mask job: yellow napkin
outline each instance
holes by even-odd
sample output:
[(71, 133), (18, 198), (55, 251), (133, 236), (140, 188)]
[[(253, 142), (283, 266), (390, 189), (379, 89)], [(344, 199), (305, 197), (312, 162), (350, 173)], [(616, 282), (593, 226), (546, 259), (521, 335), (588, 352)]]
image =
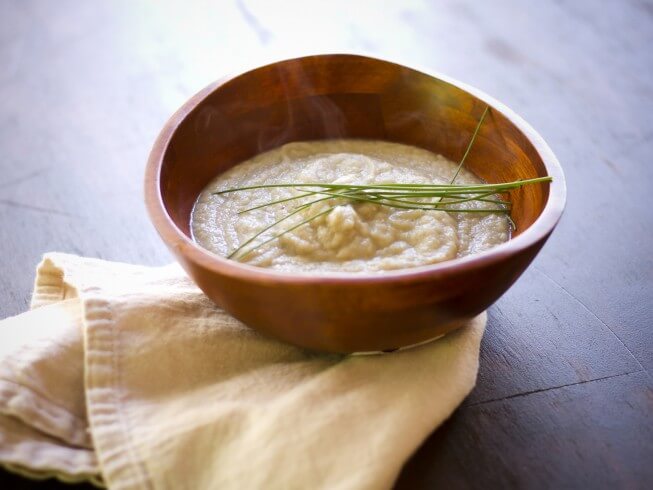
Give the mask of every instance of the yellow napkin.
[(9, 469), (34, 477), (56, 476), (67, 481), (87, 480), (116, 489), (157, 488), (186, 489), (362, 489), (391, 487), (405, 461), (426, 437), (449, 416), (471, 390), (476, 379), (480, 341), (486, 320), (482, 314), (466, 327), (430, 344), (390, 354), (371, 356), (338, 356), (312, 353), (259, 335), (214, 306), (176, 265), (154, 268), (106, 262), (61, 254), (47, 254), (38, 268), (31, 311), (0, 321), (0, 463)]

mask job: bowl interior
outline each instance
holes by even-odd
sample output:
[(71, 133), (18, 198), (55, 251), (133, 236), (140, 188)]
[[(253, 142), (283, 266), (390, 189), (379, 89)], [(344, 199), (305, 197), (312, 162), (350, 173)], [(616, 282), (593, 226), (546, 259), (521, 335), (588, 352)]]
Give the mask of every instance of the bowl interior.
[[(205, 96), (198, 96), (190, 102), (164, 153), (161, 169), (160, 188), (163, 202), (170, 217), (181, 231), (188, 236), (191, 211), (196, 198), (210, 180), (230, 167), (259, 153), (292, 141), (344, 138), (380, 139), (418, 146), (459, 161), (480, 117), (487, 104), (463, 89), (432, 76), (389, 62), (353, 55), (323, 55), (279, 62), (253, 70), (219, 84)], [(486, 181), (493, 183), (548, 175), (538, 152), (523, 132), (494, 106), (480, 129), (479, 135), (466, 161), (466, 167)], [(513, 204), (512, 218), (516, 225), (514, 237), (524, 232), (540, 215), (548, 199), (549, 185), (532, 185), (510, 192)]]

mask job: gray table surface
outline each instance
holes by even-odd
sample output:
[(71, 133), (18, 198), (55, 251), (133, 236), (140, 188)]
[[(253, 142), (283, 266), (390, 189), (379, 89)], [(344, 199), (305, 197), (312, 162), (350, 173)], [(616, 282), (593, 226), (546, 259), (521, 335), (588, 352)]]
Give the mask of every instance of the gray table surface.
[[(513, 288), (490, 309), (477, 388), (450, 420), (427, 440), (406, 466), (398, 481), (398, 488), (653, 488), (653, 201), (649, 187), (653, 180), (653, 3), (645, 0), (567, 1), (430, 1), (364, 2), (333, 0), (329, 2), (201, 1), (193, 2), (0, 0), (0, 318), (27, 309), (35, 264), (43, 252), (54, 250), (135, 263), (162, 264), (172, 260), (148, 221), (142, 199), (142, 174), (150, 146), (168, 116), (191, 95), (221, 75), (277, 59), (318, 52), (360, 52), (442, 72), (485, 90), (517, 111), (544, 136), (564, 166), (570, 195), (565, 216), (544, 250)], [(55, 482), (35, 483), (0, 472), (2, 488), (58, 488)]]

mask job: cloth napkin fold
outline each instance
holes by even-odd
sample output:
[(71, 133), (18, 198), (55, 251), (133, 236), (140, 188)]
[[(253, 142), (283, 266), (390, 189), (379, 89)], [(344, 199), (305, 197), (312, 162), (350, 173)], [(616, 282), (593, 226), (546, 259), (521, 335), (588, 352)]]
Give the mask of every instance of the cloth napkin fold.
[(163, 488), (186, 489), (302, 489), (307, 488), (358, 489), (391, 487), (405, 461), (426, 437), (450, 415), (474, 386), (478, 367), (479, 346), (485, 324), (484, 314), (471, 321), (467, 326), (435, 342), (391, 354), (368, 356), (339, 356), (309, 352), (257, 334), (211, 303), (177, 265), (155, 268), (115, 263), (55, 253), (46, 255), (38, 267), (31, 311), (0, 321), (0, 463), (12, 471), (39, 478), (55, 476), (65, 481), (87, 481), (117, 489)]

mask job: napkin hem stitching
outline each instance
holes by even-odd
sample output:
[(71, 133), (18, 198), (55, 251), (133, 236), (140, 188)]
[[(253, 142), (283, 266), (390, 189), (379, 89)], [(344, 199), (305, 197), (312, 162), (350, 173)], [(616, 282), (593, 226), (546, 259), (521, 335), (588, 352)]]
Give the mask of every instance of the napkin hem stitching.
[[(86, 408), (90, 431), (102, 476), (108, 482), (107, 468), (111, 468), (111, 474), (120, 473), (120, 469), (126, 469), (130, 474), (128, 478), (123, 477), (118, 480), (121, 488), (137, 486), (144, 484), (151, 488), (149, 476), (141, 460), (137, 458), (134, 446), (129, 436), (131, 423), (123, 418), (120, 400), (105, 400), (101, 392), (98, 397), (94, 389), (107, 389), (101, 382), (97, 384), (98, 369), (106, 365), (106, 355), (110, 358), (108, 370), (110, 391), (116, 399), (116, 390), (120, 385), (118, 377), (122, 372), (117, 368), (116, 349), (112, 347), (107, 350), (98, 344), (97, 333), (104, 340), (115, 346), (116, 339), (113, 333), (115, 325), (109, 302), (103, 295), (100, 287), (87, 285), (76, 275), (79, 258), (65, 254), (50, 253), (45, 255), (37, 268), (32, 304), (34, 308), (65, 299), (69, 288), (80, 298), (82, 313), (84, 344), (84, 369)], [(110, 423), (98, 423), (95, 417), (96, 413), (103, 420), (107, 415), (109, 411), (118, 427)], [(130, 451), (132, 458), (120, 458), (117, 448)], [(109, 436), (116, 444), (103, 444), (105, 436)], [(95, 335), (88, 335), (92, 329)]]
[[(146, 468), (137, 454), (130, 436), (132, 425), (128, 419), (128, 413), (121, 409), (122, 405), (116, 391), (121, 385), (122, 371), (119, 367), (116, 344), (118, 340), (115, 332), (115, 324), (109, 301), (102, 297), (100, 287), (88, 287), (79, 290), (84, 312), (83, 316), (86, 326), (84, 330), (86, 346), (85, 352), (86, 360), (86, 391), (88, 418), (91, 425), (100, 467), (111, 468), (110, 473), (115, 474), (122, 468), (127, 469), (131, 474), (127, 481), (121, 480), (121, 487), (132, 486), (128, 481), (137, 482), (151, 489), (151, 481)], [(105, 437), (118, 441), (119, 445), (131, 454), (131, 458), (114, 458), (119, 453), (115, 444), (107, 443), (107, 452), (98, 448), (105, 441)], [(100, 372), (109, 363), (108, 374), (111, 398), (96, 393), (97, 388), (106, 389), (100, 378), (108, 376)], [(118, 426), (110, 423), (98, 425), (95, 415), (99, 415), (105, 418), (109, 413)], [(108, 350), (101, 345), (108, 342), (112, 345)], [(108, 483), (109, 472), (102, 471)]]

